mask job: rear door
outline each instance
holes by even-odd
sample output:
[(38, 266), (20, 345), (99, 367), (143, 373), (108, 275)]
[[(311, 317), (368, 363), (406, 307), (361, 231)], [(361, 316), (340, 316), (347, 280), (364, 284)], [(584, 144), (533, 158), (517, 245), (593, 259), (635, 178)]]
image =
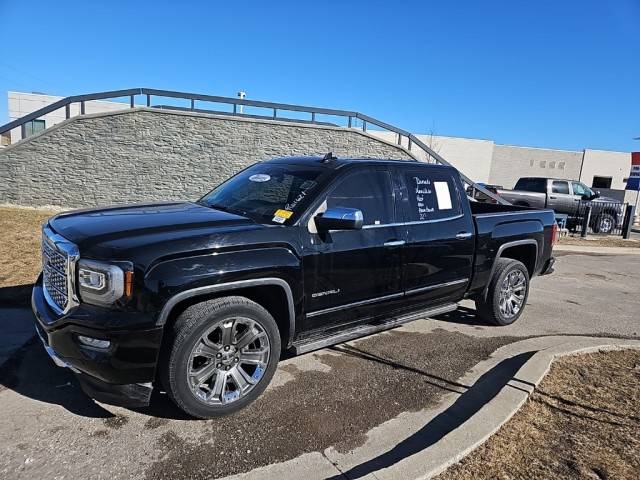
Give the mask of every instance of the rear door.
[(459, 175), (455, 170), (441, 166), (426, 165), (409, 168), (397, 167), (396, 172), (401, 184), (400, 205), (405, 224), (407, 243), (404, 249), (403, 260), (403, 289), (408, 296), (409, 304), (416, 307), (432, 304), (461, 300), (470, 281), (475, 244), (475, 232), (473, 222), (467, 202), (460, 181), (455, 181), (454, 175)]
[[(395, 194), (389, 169), (385, 166), (358, 166), (338, 178), (325, 194), (321, 195), (310, 217), (302, 226), (304, 286), (305, 330), (321, 329), (384, 314), (394, 300), (402, 297), (400, 267), (400, 254), (404, 241), (402, 228), (397, 225)], [(332, 207), (356, 208), (362, 211), (364, 219), (362, 230), (331, 231), (323, 235), (317, 234), (313, 218), (318, 213)]]

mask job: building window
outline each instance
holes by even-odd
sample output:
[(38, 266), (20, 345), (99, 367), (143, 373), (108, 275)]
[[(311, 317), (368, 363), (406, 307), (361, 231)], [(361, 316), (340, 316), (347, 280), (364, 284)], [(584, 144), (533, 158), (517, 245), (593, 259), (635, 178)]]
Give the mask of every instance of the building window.
[(563, 170), (564, 170), (565, 166), (565, 162), (558, 162), (558, 169)]
[(612, 177), (594, 176), (593, 178), (592, 187), (595, 188), (603, 188), (610, 189), (611, 187), (612, 181)]
[(544, 161), (540, 161), (540, 168), (546, 168), (546, 161), (542, 160)]
[(551, 169), (555, 169), (556, 165), (556, 162), (554, 161), (550, 161), (549, 164), (549, 168)]
[(41, 132), (45, 130), (45, 120), (40, 120), (36, 119), (38, 120), (33, 120), (29, 122), (25, 123), (25, 138), (30, 136)]

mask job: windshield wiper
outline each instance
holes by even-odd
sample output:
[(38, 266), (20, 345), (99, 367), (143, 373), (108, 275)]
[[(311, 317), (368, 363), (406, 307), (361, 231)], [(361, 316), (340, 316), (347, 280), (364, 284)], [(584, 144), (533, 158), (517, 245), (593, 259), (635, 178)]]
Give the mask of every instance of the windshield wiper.
[(216, 204), (209, 204), (202, 202), (197, 202), (210, 208), (215, 209), (229, 213), (246, 217), (252, 218), (250, 214), (243, 210)]

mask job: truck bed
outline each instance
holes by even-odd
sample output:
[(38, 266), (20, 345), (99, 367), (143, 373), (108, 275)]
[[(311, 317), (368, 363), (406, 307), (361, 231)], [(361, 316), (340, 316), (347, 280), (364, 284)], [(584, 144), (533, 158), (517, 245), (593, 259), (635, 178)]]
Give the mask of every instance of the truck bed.
[(474, 277), (470, 288), (471, 292), (486, 285), (489, 280), (493, 263), (499, 248), (506, 243), (535, 240), (537, 247), (536, 269), (531, 273), (535, 274), (543, 266), (550, 256), (550, 249), (545, 250), (545, 244), (551, 244), (551, 227), (555, 222), (555, 216), (552, 210), (544, 210), (520, 206), (470, 202), (470, 206), (476, 229), (476, 255), (474, 261)]

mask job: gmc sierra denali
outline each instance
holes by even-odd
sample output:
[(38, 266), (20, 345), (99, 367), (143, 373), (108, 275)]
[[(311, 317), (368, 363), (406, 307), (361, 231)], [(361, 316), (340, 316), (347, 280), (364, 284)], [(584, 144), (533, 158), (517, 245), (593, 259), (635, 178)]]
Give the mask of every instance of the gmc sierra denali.
[(178, 406), (194, 417), (209, 418), (239, 410), (260, 395), (272, 378), (283, 349), (299, 354), (402, 324), (407, 321), (452, 311), (464, 297), (475, 300), (480, 318), (499, 326), (515, 322), (525, 309), (531, 277), (553, 272), (552, 248), (557, 232), (553, 211), (468, 201), (458, 172), (452, 168), (415, 162), (365, 159), (339, 159), (329, 154), (321, 158), (284, 158), (257, 163), (234, 176), (196, 202), (172, 202), (75, 211), (56, 215), (43, 226), (43, 271), (33, 289), (32, 302), (38, 333), (54, 363), (74, 370), (85, 392), (99, 401), (127, 406), (147, 405), (153, 388), (163, 389)]

